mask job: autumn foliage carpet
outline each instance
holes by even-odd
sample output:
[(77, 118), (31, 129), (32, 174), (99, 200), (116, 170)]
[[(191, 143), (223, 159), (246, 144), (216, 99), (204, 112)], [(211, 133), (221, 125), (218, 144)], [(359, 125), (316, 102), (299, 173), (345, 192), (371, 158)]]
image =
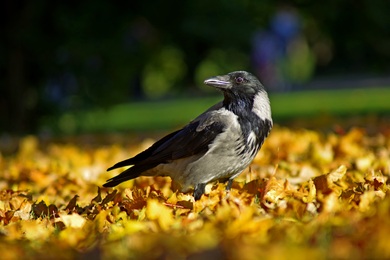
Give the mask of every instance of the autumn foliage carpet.
[(177, 191), (169, 178), (152, 178), (144, 177), (124, 183), (114, 189), (98, 188), (110, 177), (120, 171), (105, 172), (108, 167), (145, 149), (151, 144), (152, 140), (146, 140), (135, 145), (122, 145), (118, 142), (92, 147), (74, 143), (43, 143), (31, 135), (21, 139), (18, 151), (11, 155), (0, 155), (0, 245), (1, 259), (73, 259), (78, 257), (89, 259), (293, 259), (336, 259), (390, 258), (390, 198), (389, 194), (390, 156), (390, 132), (383, 131), (367, 134), (363, 129), (353, 128), (344, 132), (340, 130), (326, 133), (304, 129), (295, 130), (281, 127), (275, 127), (251, 166), (236, 179), (229, 195), (225, 191), (225, 184), (217, 183), (207, 186), (205, 195), (195, 203), (192, 195)]

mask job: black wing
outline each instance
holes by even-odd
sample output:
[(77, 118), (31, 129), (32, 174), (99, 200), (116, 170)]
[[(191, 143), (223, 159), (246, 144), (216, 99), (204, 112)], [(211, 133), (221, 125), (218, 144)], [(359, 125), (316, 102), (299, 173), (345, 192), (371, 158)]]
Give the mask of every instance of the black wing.
[(223, 124), (219, 122), (213, 122), (205, 126), (201, 126), (201, 131), (197, 131), (200, 121), (194, 121), (182, 129), (174, 132), (164, 137), (152, 145), (151, 147), (132, 158), (122, 161), (107, 169), (110, 170), (124, 166), (135, 165), (110, 180), (102, 186), (108, 187), (112, 187), (124, 181), (138, 177), (145, 171), (154, 167), (162, 163), (166, 163), (172, 160), (183, 158), (198, 154), (203, 154), (207, 152), (209, 144), (212, 143), (216, 136), (222, 132), (224, 128)]

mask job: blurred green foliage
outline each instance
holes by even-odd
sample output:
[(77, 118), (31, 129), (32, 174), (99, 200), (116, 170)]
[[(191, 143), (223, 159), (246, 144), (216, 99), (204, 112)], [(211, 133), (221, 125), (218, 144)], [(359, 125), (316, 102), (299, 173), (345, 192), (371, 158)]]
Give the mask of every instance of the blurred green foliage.
[(173, 86), (177, 86), (183, 79), (185, 75), (186, 71), (186, 66), (183, 53), (177, 48), (167, 46), (159, 53), (155, 56), (151, 58), (150, 62), (146, 65), (144, 70), (142, 74), (142, 82), (143, 89), (146, 95), (151, 98), (161, 97), (170, 91), (171, 91)]
[[(42, 122), (43, 131), (48, 131), (60, 134), (105, 133), (116, 131), (134, 131), (169, 130), (181, 127), (214, 104), (222, 100), (222, 96), (212, 96), (205, 98), (181, 98), (173, 100), (140, 102), (127, 103), (116, 105), (106, 109), (99, 108), (75, 113), (67, 113), (58, 118), (51, 117)], [(387, 99), (390, 95), (390, 88), (375, 87), (367, 89), (353, 89), (310, 91), (287, 93), (274, 93), (270, 95), (273, 119), (277, 123), (285, 120), (298, 119), (313, 121), (317, 119), (326, 119), (330, 114), (337, 118), (348, 116), (384, 115), (390, 111), (390, 103)]]
[[(115, 104), (150, 98), (160, 98), (170, 95), (180, 96), (186, 93), (195, 93), (205, 78), (238, 69), (251, 70), (251, 38), (256, 30), (268, 28), (270, 18), (284, 3), (270, 0), (196, 1), (110, 1), (96, 0), (56, 2), (48, 1), (5, 0), (1, 22), (4, 32), (0, 45), (0, 132), (20, 133), (38, 130), (41, 117), (72, 113), (78, 110), (100, 107), (106, 109)], [(308, 0), (289, 1), (302, 18), (303, 33), (308, 42), (297, 63), (287, 61), (288, 73), (304, 82), (314, 71), (317, 75), (351, 72), (388, 72), (390, 53), (390, 17), (388, 13), (390, 2), (375, 0), (341, 1), (333, 0), (321, 3)], [(64, 125), (72, 125), (70, 118), (65, 116)], [(307, 65), (316, 61), (316, 68)]]

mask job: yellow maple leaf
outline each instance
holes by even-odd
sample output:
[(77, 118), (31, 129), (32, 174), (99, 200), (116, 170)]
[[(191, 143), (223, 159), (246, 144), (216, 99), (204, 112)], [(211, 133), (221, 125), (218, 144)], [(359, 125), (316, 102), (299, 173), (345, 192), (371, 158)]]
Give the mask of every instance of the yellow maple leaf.
[(149, 220), (153, 220), (157, 222), (162, 230), (166, 231), (171, 227), (174, 222), (174, 220), (172, 210), (160, 203), (158, 200), (154, 199), (148, 199), (146, 209), (146, 215)]

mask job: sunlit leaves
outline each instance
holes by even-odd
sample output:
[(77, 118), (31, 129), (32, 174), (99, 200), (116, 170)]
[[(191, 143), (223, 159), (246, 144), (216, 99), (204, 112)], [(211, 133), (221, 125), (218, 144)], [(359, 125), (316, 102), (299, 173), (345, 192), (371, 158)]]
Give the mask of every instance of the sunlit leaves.
[(116, 145), (103, 147), (85, 148), (77, 144), (44, 144), (32, 135), (21, 140), (18, 152), (14, 156), (1, 157), (0, 202), (0, 250), (6, 249), (9, 257), (31, 255), (38, 257), (58, 256), (71, 259), (80, 254), (98, 254), (106, 258), (161, 258), (210, 257), (252, 259), (254, 255), (269, 258), (288, 258), (294, 255), (311, 257), (336, 258), (362, 257), (371, 258), (389, 258), (390, 254), (386, 243), (388, 239), (390, 203), (388, 192), (390, 169), (390, 137), (385, 133), (369, 136), (362, 129), (353, 129), (344, 133), (323, 134), (315, 131), (290, 129), (275, 127), (252, 165), (236, 179), (231, 190), (227, 194), (224, 183), (215, 183), (207, 186), (205, 195), (195, 202), (191, 194), (177, 191), (169, 178), (157, 177), (141, 177), (112, 189), (97, 188), (114, 173), (106, 173), (105, 169), (117, 161), (147, 148), (149, 141), (133, 146)]

